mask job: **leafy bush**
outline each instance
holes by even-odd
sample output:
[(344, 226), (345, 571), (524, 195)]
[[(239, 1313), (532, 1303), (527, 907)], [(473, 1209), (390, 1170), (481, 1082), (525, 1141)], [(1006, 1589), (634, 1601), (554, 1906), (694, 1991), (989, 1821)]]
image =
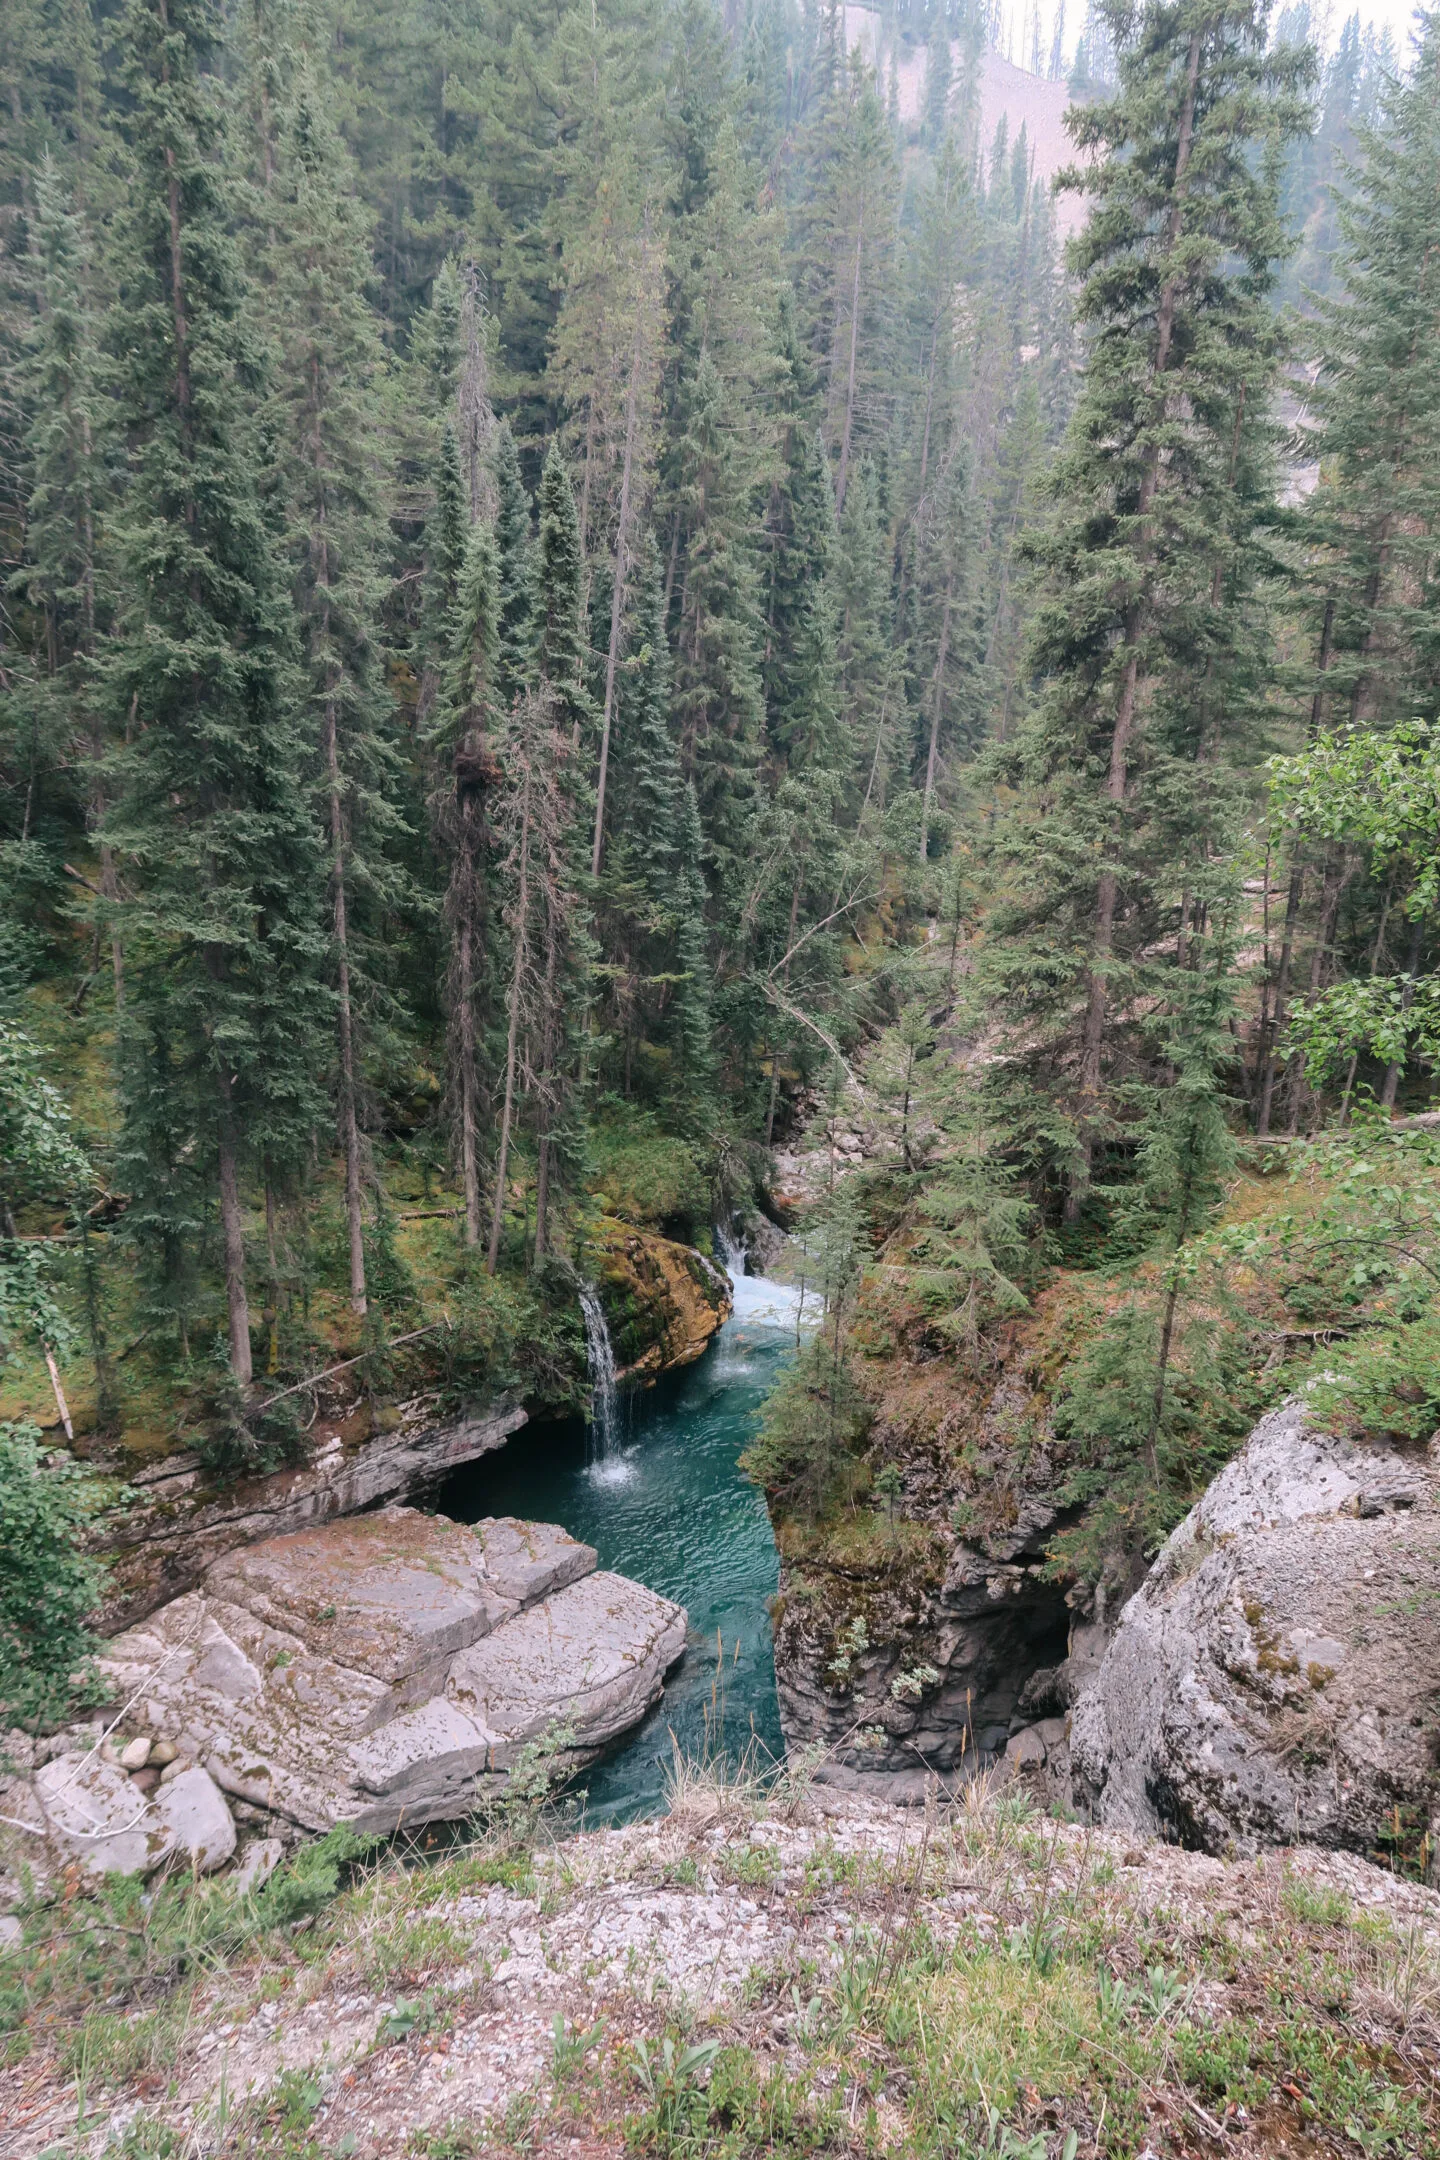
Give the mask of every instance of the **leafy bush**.
[(1344, 1344), (1331, 1344), (1315, 1359), (1306, 1387), (1318, 1423), (1332, 1430), (1393, 1438), (1403, 1443), (1422, 1443), (1440, 1426), (1440, 1314), (1433, 1309), (1413, 1323), (1375, 1330)]
[(104, 1581), (104, 1567), (85, 1550), (86, 1534), (105, 1498), (98, 1480), (63, 1452), (42, 1448), (38, 1429), (28, 1423), (0, 1423), (0, 1724), (34, 1725), (60, 1722), (93, 1688), (94, 1638), (87, 1624), (98, 1606)]

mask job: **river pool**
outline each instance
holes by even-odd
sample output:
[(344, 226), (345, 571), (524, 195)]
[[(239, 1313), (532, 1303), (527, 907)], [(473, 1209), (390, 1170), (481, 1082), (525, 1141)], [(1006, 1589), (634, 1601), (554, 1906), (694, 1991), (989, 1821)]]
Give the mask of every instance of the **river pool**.
[(686, 1606), (690, 1629), (685, 1657), (642, 1725), (583, 1775), (587, 1820), (617, 1822), (661, 1811), (674, 1745), (692, 1759), (753, 1747), (762, 1763), (782, 1758), (768, 1603), (778, 1587), (778, 1559), (763, 1498), (738, 1469), (738, 1457), (754, 1433), (758, 1412), (796, 1341), (793, 1292), (743, 1276), (736, 1283), (736, 1312), (696, 1364), (646, 1390), (622, 1395), (607, 1451), (583, 1423), (525, 1426), (501, 1450), (453, 1473), (435, 1499), (440, 1511), (463, 1522), (500, 1514), (555, 1522), (597, 1549), (601, 1563)]

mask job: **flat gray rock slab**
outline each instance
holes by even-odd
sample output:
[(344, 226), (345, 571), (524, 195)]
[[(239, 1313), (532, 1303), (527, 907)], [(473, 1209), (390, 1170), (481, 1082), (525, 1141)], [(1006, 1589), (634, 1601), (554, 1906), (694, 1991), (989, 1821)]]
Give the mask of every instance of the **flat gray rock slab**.
[(484, 1519), (475, 1525), (475, 1533), (483, 1544), (485, 1576), (499, 1595), (525, 1608), (595, 1571), (599, 1557), (594, 1548), (580, 1542), (558, 1526), (506, 1517)]
[(685, 1610), (642, 1586), (609, 1571), (597, 1571), (564, 1588), (541, 1605), (523, 1613), (454, 1660), (446, 1696), (500, 1742), (523, 1743), (558, 1728), (566, 1734), (566, 1746), (582, 1751), (601, 1747), (637, 1722), (661, 1693), (664, 1675), (684, 1651), (686, 1622)]
[(485, 1549), (479, 1537), (461, 1524), (396, 1506), (372, 1514), (318, 1525), (225, 1555), (206, 1574), (208, 1595), (245, 1609), (261, 1621), (299, 1637), (307, 1647), (335, 1662), (394, 1685), (486, 1635), (492, 1623)]
[[(374, 1516), (316, 1526), (230, 1555), (211, 1569), (204, 1590), (180, 1597), (110, 1644), (103, 1663), (117, 1696), (196, 1768), (171, 1777), (155, 1797), (166, 1806), (165, 1834), (204, 1868), (226, 1840), (221, 1792), (322, 1832), (340, 1821), (375, 1830), (466, 1814), (500, 1792), (525, 1743), (553, 1732), (560, 1739), (556, 1770), (589, 1757), (644, 1716), (685, 1644), (683, 1609), (620, 1576), (595, 1571), (596, 1553), (556, 1526), (499, 1518), (468, 1528), (410, 1510), (388, 1509)], [(181, 1816), (189, 1793), (211, 1827)]]

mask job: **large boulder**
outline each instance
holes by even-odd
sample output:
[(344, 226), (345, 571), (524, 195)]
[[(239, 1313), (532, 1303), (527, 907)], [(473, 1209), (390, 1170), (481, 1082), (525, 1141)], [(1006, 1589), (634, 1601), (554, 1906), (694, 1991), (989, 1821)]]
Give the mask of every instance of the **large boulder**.
[(1435, 1811), (1440, 1713), (1440, 1445), (1419, 1451), (1351, 1442), (1314, 1429), (1302, 1401), (1291, 1400), (1264, 1420), (1171, 1537), (1124, 1613), (1100, 1667), (1073, 1707), (1070, 1742), (1075, 1798), (1099, 1823), (1220, 1853), (1302, 1842), (1367, 1850), (1397, 1834), (1418, 1844)]
[(552, 1736), (560, 1769), (585, 1762), (645, 1714), (685, 1644), (685, 1612), (639, 1585), (596, 1570), (596, 1552), (554, 1526), (498, 1518), (470, 1527), (393, 1506), (378, 1513), (314, 1527), (225, 1556), (211, 1568), (202, 1589), (177, 1599), (111, 1644), (105, 1664), (119, 1694), (138, 1700), (152, 1728), (164, 1733), (227, 1794), (318, 1831), (344, 1821), (373, 1831), (464, 1814), (502, 1787), (524, 1747)]

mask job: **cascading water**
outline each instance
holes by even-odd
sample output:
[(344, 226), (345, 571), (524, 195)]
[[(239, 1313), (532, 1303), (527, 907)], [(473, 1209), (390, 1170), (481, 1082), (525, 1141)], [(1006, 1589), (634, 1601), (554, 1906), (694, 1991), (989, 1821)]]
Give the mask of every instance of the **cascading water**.
[(586, 1337), (587, 1362), (591, 1387), (591, 1407), (588, 1421), (592, 1462), (602, 1467), (615, 1463), (620, 1443), (620, 1415), (614, 1354), (600, 1297), (594, 1285), (584, 1285), (578, 1290)]
[(723, 1222), (714, 1228), (714, 1244), (731, 1283), (733, 1320), (738, 1324), (795, 1331), (797, 1338), (802, 1327), (814, 1324), (820, 1318), (820, 1303), (813, 1291), (807, 1293), (804, 1286), (778, 1282), (763, 1276), (752, 1276), (746, 1272), (746, 1249)]

